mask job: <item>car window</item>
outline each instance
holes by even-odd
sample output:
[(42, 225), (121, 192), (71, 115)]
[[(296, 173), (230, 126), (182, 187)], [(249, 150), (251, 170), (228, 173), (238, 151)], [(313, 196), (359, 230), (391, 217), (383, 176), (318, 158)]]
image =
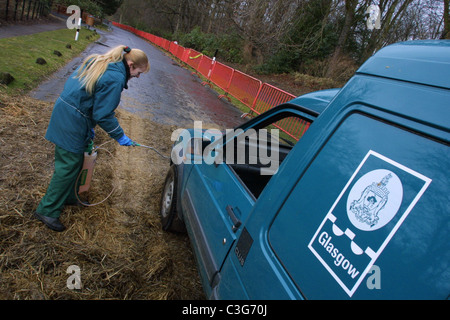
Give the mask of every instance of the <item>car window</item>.
[(309, 127), (312, 121), (295, 114), (288, 112), (284, 112), (245, 131), (233, 131), (234, 137), (228, 140), (224, 147), (223, 159), (236, 175), (242, 184), (246, 186), (249, 193), (257, 199), (273, 175), (277, 172), (280, 165), (292, 149)]

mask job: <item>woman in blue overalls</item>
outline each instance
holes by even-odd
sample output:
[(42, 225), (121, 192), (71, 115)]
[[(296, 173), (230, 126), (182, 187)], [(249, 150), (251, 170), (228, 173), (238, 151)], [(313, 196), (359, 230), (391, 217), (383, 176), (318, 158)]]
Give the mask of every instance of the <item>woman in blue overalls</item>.
[(141, 73), (149, 71), (150, 66), (146, 54), (138, 49), (131, 49), (126, 46), (121, 45), (102, 55), (95, 54), (86, 58), (78, 70), (68, 79), (60, 96), (55, 104), (45, 138), (55, 144), (55, 170), (45, 195), (34, 213), (37, 218), (53, 231), (62, 231), (66, 229), (59, 219), (63, 206), (77, 204), (78, 201), (75, 194), (75, 185), (84, 160), (84, 151), (93, 137), (94, 128), (97, 124), (121, 145), (129, 146), (133, 144), (132, 140), (125, 135), (115, 115), (115, 110), (119, 104), (122, 90), (127, 88), (127, 81), (134, 76), (138, 78)]

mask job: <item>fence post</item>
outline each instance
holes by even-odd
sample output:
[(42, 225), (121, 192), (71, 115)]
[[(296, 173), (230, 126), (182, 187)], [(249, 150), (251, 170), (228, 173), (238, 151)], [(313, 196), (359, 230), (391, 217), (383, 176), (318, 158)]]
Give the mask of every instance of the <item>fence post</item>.
[(255, 109), (256, 103), (261, 92), (263, 88), (263, 84), (260, 85), (262, 86), (260, 86), (253, 102), (251, 106), (250, 107), (250, 111), (241, 115), (241, 118), (245, 118), (247, 116), (252, 116), (252, 113), (258, 114)]
[(226, 89), (224, 90), (225, 92), (224, 94), (219, 96), (219, 100), (220, 99), (223, 97), (224, 97), (230, 102), (231, 102), (231, 98), (228, 96), (229, 92), (230, 85), (232, 80), (235, 73), (235, 69), (233, 67), (232, 72), (232, 73), (229, 80), (227, 86), (226, 84)]

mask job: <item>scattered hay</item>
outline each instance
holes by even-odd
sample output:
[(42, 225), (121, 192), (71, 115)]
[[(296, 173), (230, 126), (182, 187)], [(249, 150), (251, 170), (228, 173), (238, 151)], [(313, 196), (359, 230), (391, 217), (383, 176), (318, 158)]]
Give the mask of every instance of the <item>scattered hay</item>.
[[(114, 194), (100, 205), (86, 208), (66, 207), (60, 218), (68, 229), (61, 233), (51, 231), (31, 216), (45, 192), (53, 171), (54, 146), (44, 138), (53, 105), (26, 97), (12, 97), (0, 92), (0, 299), (204, 299), (202, 289), (188, 239), (185, 235), (164, 233), (161, 229), (158, 215), (160, 194), (168, 163), (152, 151), (144, 148), (121, 147), (116, 143), (108, 143), (104, 145), (114, 156), (100, 150), (89, 196), (91, 204), (104, 199), (114, 187)], [(119, 110), (120, 122), (129, 136), (141, 143), (153, 146), (165, 154), (170, 154), (170, 135), (174, 128), (157, 124)], [(66, 271), (72, 264), (80, 267), (82, 289), (69, 289), (66, 284), (70, 276)], [(101, 129), (97, 129), (95, 145), (111, 140)]]

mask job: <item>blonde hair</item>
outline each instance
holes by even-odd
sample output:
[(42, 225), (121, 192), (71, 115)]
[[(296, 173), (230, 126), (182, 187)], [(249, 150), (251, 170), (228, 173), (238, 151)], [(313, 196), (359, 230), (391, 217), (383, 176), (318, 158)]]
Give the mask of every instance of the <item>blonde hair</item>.
[[(127, 61), (131, 61), (136, 68), (140, 67), (144, 69), (144, 72), (148, 72), (150, 68), (147, 56), (141, 49), (130, 49), (123, 44), (112, 49), (103, 55), (97, 54), (92, 54), (85, 59), (78, 72), (75, 78), (78, 78), (89, 94), (93, 93), (96, 84), (108, 67), (109, 63), (115, 63), (121, 61), (124, 57)], [(125, 54), (121, 54), (125, 51)]]

